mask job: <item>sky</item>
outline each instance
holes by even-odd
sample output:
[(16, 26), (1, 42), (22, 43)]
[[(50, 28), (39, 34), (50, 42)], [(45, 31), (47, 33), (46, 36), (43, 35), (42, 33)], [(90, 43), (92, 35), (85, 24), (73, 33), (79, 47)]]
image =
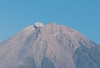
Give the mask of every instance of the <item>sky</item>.
[(1, 42), (9, 38), (19, 32), (26, 27), (30, 25), (34, 25), (35, 22), (42, 22), (43, 24), (47, 24), (51, 22), (56, 22), (57, 24), (64, 25), (68, 27), (72, 28), (78, 31), (90, 40), (91, 40), (97, 43), (98, 44), (100, 44), (100, 0), (0, 0), (0, 42)]

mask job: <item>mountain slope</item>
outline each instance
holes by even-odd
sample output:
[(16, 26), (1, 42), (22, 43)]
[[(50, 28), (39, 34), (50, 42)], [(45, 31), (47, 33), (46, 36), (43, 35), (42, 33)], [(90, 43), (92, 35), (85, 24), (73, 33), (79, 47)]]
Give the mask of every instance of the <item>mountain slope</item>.
[(29, 26), (11, 38), (4, 42), (0, 44), (0, 68), (99, 68), (100, 66), (100, 47), (96, 44), (89, 40), (83, 36), (78, 32), (70, 28), (64, 26), (58, 25), (54, 23), (50, 23), (50, 24), (40, 27), (41, 28), (34, 26)]

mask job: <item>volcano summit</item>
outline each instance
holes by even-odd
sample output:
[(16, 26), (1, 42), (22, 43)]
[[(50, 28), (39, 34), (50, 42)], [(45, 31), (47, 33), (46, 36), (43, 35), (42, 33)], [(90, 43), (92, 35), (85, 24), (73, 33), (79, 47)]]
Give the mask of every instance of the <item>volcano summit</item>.
[(53, 23), (52, 23), (45, 25), (41, 24), (43, 23), (38, 23), (34, 26), (32, 25), (27, 27), (23, 30), (0, 44), (0, 68), (100, 68), (100, 46), (93, 42), (89, 40), (78, 32), (68, 27), (67, 27)]

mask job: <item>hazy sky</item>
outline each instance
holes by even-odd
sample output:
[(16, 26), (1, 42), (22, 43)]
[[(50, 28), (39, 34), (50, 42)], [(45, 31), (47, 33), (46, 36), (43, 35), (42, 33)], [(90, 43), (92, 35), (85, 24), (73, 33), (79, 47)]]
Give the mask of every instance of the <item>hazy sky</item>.
[(79, 31), (80, 32), (89, 39), (96, 42), (96, 43), (100, 44), (100, 0), (0, 0), (0, 42), (7, 39), (13, 35), (20, 31), (29, 25), (34, 24), (34, 22), (41, 22), (45, 24), (47, 24), (51, 22), (55, 22), (59, 24), (67, 26)]

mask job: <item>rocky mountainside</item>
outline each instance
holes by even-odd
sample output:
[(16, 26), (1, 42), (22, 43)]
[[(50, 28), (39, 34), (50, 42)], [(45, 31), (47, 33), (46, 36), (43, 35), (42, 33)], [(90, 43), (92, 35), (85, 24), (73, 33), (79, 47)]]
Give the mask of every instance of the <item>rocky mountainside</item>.
[(60, 25), (53, 23), (48, 24), (43, 26), (43, 24), (39, 24), (39, 23), (35, 26), (31, 25), (26, 28), (17, 34), (0, 44), (0, 68), (100, 68), (100, 46), (89, 40), (83, 36), (78, 32), (70, 28)]

